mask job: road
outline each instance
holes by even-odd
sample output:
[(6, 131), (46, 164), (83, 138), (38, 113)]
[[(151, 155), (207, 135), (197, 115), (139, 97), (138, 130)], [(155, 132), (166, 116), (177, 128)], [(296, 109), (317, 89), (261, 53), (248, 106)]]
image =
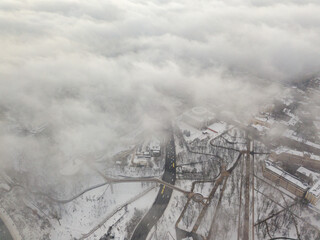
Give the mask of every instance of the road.
[(244, 182), (245, 180), (244, 196), (245, 200), (244, 205), (244, 209), (243, 230), (242, 239), (246, 240), (248, 239), (249, 240), (250, 226), (250, 175), (251, 167), (250, 169), (251, 161), (250, 153), (251, 149), (251, 142), (249, 138), (247, 138), (247, 151), (245, 161), (245, 169)]
[[(164, 212), (170, 200), (171, 196), (173, 190), (161, 184), (159, 190), (158, 194), (155, 201), (150, 209), (137, 226), (132, 235), (130, 240), (145, 240), (153, 226), (156, 224)], [(173, 133), (172, 132), (166, 146), (165, 169), (164, 173), (162, 177), (162, 180), (169, 183), (173, 185), (175, 184), (176, 176), (176, 157), (174, 139)]]
[(3, 240), (13, 240), (11, 239), (17, 240), (21, 240), (23, 239), (19, 232), (17, 227), (15, 223), (14, 223), (12, 219), (8, 214), (6, 210), (1, 206), (0, 207), (0, 239)]
[(2, 221), (0, 218), (0, 239), (10, 240), (14, 240), (13, 239), (8, 229)]
[[(78, 240), (82, 240), (87, 238), (100, 228), (102, 226), (112, 217), (119, 212), (125, 208), (130, 204), (135, 201), (144, 196), (156, 187), (150, 187), (141, 193), (136, 196), (135, 196), (120, 206), (115, 209), (110, 213), (97, 225), (91, 230), (87, 233), (82, 235)], [(105, 236), (108, 236), (109, 232), (108, 231), (105, 235), (100, 238), (100, 240), (104, 239)], [(115, 225), (111, 225), (108, 230), (111, 229)]]

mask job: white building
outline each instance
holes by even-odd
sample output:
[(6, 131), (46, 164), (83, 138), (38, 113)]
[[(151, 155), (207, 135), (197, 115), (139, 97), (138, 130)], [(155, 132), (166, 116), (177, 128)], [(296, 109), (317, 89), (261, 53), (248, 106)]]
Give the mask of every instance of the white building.
[(149, 144), (149, 147), (151, 155), (152, 156), (156, 157), (161, 155), (161, 144), (160, 140), (156, 138), (152, 138), (152, 139)]
[(136, 150), (136, 156), (139, 158), (145, 158), (156, 157), (161, 155), (161, 143), (159, 139), (153, 137), (149, 142), (144, 142), (140, 145), (138, 147)]

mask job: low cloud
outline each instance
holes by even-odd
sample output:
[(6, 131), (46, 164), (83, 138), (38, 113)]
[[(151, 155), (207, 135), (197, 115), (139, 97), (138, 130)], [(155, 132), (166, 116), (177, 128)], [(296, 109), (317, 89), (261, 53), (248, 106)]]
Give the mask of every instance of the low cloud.
[(225, 110), (247, 117), (264, 102), (270, 101), (279, 91), (278, 84), (291, 81), (319, 72), (320, 54), (320, 4), (316, 1), (251, 1), (247, 0), (207, 1), (109, 1), (105, 3), (98, 1), (18, 1), (0, 1), (1, 52), (0, 61), (0, 147), (2, 161), (9, 165), (14, 165), (19, 155), (29, 160), (32, 165), (41, 165), (48, 161), (62, 163), (66, 159), (101, 151), (111, 151), (120, 141), (121, 137), (140, 126), (152, 129), (167, 116), (175, 114), (175, 100), (185, 101), (190, 105), (222, 105)]

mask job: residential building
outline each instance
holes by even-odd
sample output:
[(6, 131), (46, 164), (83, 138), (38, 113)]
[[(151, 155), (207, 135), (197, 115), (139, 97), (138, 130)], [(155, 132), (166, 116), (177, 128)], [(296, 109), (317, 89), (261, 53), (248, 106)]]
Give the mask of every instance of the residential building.
[(294, 164), (306, 167), (306, 168), (318, 170), (320, 171), (320, 156), (318, 156), (308, 152), (304, 152), (290, 149), (285, 147), (281, 147), (273, 151), (272, 151), (270, 155), (270, 159), (275, 162), (279, 161), (288, 164)]
[(318, 180), (309, 190), (306, 194), (306, 197), (304, 197), (314, 205), (316, 205), (320, 198), (320, 180)]
[(320, 144), (318, 144), (302, 138), (297, 135), (297, 133), (291, 130), (287, 130), (283, 133), (282, 137), (282, 141), (285, 145), (286, 144), (291, 147), (295, 148), (300, 151), (306, 151), (311, 152), (311, 153), (320, 155)]
[(297, 196), (301, 198), (303, 198), (309, 187), (309, 186), (301, 181), (296, 177), (290, 174), (269, 161), (266, 161), (264, 166), (263, 169), (263, 176)]
[(316, 172), (310, 170), (302, 166), (298, 168), (295, 175), (299, 178), (306, 182), (310, 185), (313, 185), (319, 178), (320, 180), (320, 174)]
[(268, 116), (257, 116), (255, 117), (251, 120), (251, 124), (254, 125), (259, 125), (269, 128), (273, 125), (275, 124), (275, 123), (274, 119)]

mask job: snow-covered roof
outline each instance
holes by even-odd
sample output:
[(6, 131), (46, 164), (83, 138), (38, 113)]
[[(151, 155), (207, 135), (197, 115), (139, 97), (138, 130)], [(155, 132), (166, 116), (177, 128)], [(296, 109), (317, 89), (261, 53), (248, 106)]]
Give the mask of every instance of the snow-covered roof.
[(275, 123), (275, 120), (273, 118), (262, 116), (255, 116), (254, 118), (259, 121), (264, 122), (271, 124), (271, 125)]
[(154, 151), (160, 151), (160, 141), (157, 139), (156, 138), (152, 138), (152, 139), (149, 144), (150, 149)]
[(300, 137), (295, 136), (295, 132), (291, 130), (286, 130), (283, 135), (284, 136), (290, 139), (294, 140), (298, 142), (301, 142), (312, 147), (320, 149), (320, 145), (310, 141), (303, 139)]
[(143, 158), (134, 158), (133, 161), (133, 163), (143, 165), (147, 165), (148, 163), (147, 159)]
[(228, 128), (228, 127), (227, 123), (223, 122), (216, 122), (207, 127), (208, 129), (212, 131), (212, 130), (216, 132), (217, 133), (221, 133), (227, 130)]
[(312, 171), (308, 169), (303, 167), (300, 167), (297, 169), (297, 173), (298, 172), (308, 177), (310, 177), (311, 175), (312, 180), (315, 180), (320, 178), (320, 174)]
[(311, 159), (315, 160), (320, 161), (320, 156), (312, 154), (313, 153), (307, 153), (310, 155), (310, 159)]
[(304, 156), (304, 152), (299, 151), (287, 148), (287, 147), (282, 146), (273, 151), (274, 152), (279, 155), (279, 154), (284, 153), (288, 153), (294, 155), (303, 157)]
[(287, 180), (288, 181), (303, 189), (303, 190), (307, 190), (308, 189), (308, 185), (301, 182), (299, 179), (292, 175), (286, 172), (278, 167), (274, 165), (271, 162), (267, 161), (266, 162), (266, 168), (271, 171), (275, 173), (277, 175), (281, 176)]
[(201, 140), (207, 138), (208, 136), (207, 134), (203, 134), (202, 131), (200, 131), (197, 129), (181, 121), (178, 122), (178, 127), (182, 130), (180, 131), (185, 131), (185, 130), (190, 132), (190, 137), (184, 136), (187, 141), (190, 142), (191, 142), (197, 138)]
[(287, 114), (290, 118), (291, 117), (289, 121), (279, 121), (282, 123), (288, 126), (293, 126), (299, 121), (299, 117), (295, 115), (292, 112), (291, 114), (291, 110), (287, 108), (286, 108), (282, 111)]
[(286, 153), (297, 156), (302, 157), (304, 157), (306, 154), (310, 159), (320, 161), (320, 156), (307, 152), (304, 152), (291, 149), (290, 149), (286, 147), (282, 146), (273, 151), (275, 153), (278, 155), (282, 153)]
[(319, 180), (310, 188), (309, 193), (311, 193), (316, 197), (320, 197), (320, 180)]
[(269, 129), (269, 128), (266, 127), (258, 124), (252, 124), (251, 126), (258, 130), (259, 132), (263, 132)]

